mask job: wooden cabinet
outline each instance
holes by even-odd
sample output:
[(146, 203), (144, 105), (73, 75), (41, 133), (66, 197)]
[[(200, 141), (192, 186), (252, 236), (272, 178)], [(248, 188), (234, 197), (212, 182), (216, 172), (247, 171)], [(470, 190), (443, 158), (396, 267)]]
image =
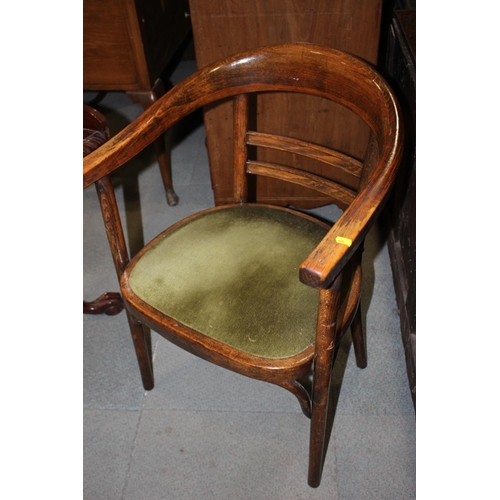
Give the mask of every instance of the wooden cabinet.
[[(231, 54), (264, 45), (297, 42), (307, 42), (344, 50), (376, 64), (379, 44), (382, 0), (311, 0), (307, 1), (287, 0), (189, 0), (197, 64), (202, 67)], [(259, 129), (271, 133), (296, 136), (363, 158), (368, 140), (368, 128), (349, 112), (325, 100), (308, 96), (291, 96), (278, 93), (264, 96), (257, 103), (257, 124)], [(211, 174), (216, 205), (232, 202), (232, 103), (228, 102), (206, 110), (204, 114)], [(298, 186), (287, 185), (275, 179), (258, 179), (257, 201), (302, 207), (318, 206), (331, 202), (326, 198)], [(294, 161), (311, 171), (328, 175), (327, 167), (308, 163), (298, 156)], [(258, 153), (261, 160), (280, 162), (281, 152), (269, 151)]]
[(83, 82), (84, 90), (99, 90), (150, 91), (163, 70), (190, 31), (189, 9), (188, 0), (83, 0)]
[[(191, 30), (188, 0), (83, 0), (83, 90), (107, 91), (116, 90), (125, 91), (130, 100), (146, 109), (165, 93), (165, 85), (160, 76), (181, 46)], [(169, 205), (177, 205), (178, 199), (173, 189), (169, 154), (164, 138), (161, 137), (154, 142), (158, 161)]]
[(395, 12), (389, 30), (385, 68), (388, 81), (392, 86), (404, 112), (406, 145), (404, 157), (388, 208), (385, 213), (389, 216), (391, 229), (388, 243), (401, 322), (401, 329), (406, 358), (408, 377), (413, 400), (416, 407), (416, 157), (415, 153), (416, 137), (415, 133), (416, 109), (416, 10), (400, 10)]

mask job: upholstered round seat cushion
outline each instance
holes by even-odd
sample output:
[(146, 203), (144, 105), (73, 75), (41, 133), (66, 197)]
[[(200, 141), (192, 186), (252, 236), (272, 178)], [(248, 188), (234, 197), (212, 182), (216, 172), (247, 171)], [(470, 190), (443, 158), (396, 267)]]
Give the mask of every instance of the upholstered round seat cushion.
[(208, 211), (169, 232), (151, 246), (137, 262), (130, 273), (129, 284), (132, 291), (145, 302), (163, 313), (197, 331), (249, 354), (270, 358), (285, 358), (299, 353), (313, 343), (315, 338), (318, 298), (318, 291), (299, 282), (299, 266), (326, 234), (325, 227), (288, 211), (262, 206), (225, 206), (215, 211)]

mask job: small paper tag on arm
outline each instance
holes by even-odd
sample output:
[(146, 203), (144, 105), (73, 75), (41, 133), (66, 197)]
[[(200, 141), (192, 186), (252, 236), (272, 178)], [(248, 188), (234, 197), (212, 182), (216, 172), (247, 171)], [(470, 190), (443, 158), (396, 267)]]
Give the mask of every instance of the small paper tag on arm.
[(347, 245), (349, 248), (352, 244), (352, 240), (349, 239), (344, 237), (338, 236), (337, 235), (336, 240), (337, 243)]

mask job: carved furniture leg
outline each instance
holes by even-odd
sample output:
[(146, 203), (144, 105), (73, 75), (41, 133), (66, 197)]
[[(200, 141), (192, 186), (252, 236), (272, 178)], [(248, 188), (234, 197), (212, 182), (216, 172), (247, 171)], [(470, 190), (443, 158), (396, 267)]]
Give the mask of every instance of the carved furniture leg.
[(120, 294), (115, 292), (106, 292), (97, 299), (91, 302), (83, 301), (83, 314), (104, 314), (111, 316), (118, 314), (125, 308), (124, 303)]
[[(176, 206), (179, 200), (173, 188), (170, 159), (169, 130), (164, 135), (164, 137), (160, 137), (154, 141), (155, 148), (160, 170), (166, 193), (167, 201), (170, 206)], [(141, 106), (145, 110), (147, 109), (165, 93), (164, 83), (159, 79), (157, 79), (151, 91), (127, 91), (126, 94), (130, 101)]]
[[(109, 130), (107, 122), (104, 116), (90, 106), (84, 104), (83, 109), (83, 155), (84, 157), (99, 147), (109, 139)], [(119, 314), (124, 308), (124, 303), (120, 294), (115, 292), (107, 292), (102, 294), (99, 298), (91, 302), (83, 301), (83, 314), (105, 314), (109, 316)], [(92, 102), (95, 103), (100, 101), (107, 92), (100, 92)]]

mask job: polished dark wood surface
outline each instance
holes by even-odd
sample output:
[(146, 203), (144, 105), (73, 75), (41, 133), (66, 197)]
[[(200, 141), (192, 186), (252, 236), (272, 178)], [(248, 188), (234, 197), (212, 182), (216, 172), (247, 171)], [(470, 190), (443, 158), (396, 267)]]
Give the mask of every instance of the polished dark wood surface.
[(116, 292), (106, 292), (91, 302), (83, 301), (83, 314), (104, 314), (111, 316), (118, 314), (125, 308), (122, 296)]
[(389, 225), (391, 229), (388, 244), (401, 323), (402, 338), (405, 351), (408, 378), (414, 405), (416, 409), (416, 124), (416, 10), (411, 10), (395, 11), (390, 27), (385, 70), (401, 104), (407, 126), (405, 152), (400, 171), (390, 203), (390, 216)]
[(83, 107), (83, 157), (84, 157), (102, 145), (109, 139), (110, 134), (106, 119), (101, 113), (89, 106), (84, 104)]
[(190, 31), (189, 8), (187, 0), (179, 0), (168, 2), (160, 0), (83, 0), (83, 87), (87, 90), (149, 91), (154, 87), (155, 83), (176, 51)]
[[(238, 52), (272, 44), (307, 42), (345, 51), (376, 65), (380, 32), (382, 0), (310, 0), (304, 3), (293, 0), (255, 0), (251, 2), (240, 0), (189, 0), (197, 63), (200, 68)], [(332, 102), (310, 95), (294, 95), (274, 93), (259, 96), (257, 120), (262, 131), (285, 136), (291, 128), (295, 136), (304, 140), (315, 141), (359, 159), (364, 157), (369, 130), (354, 114)], [(232, 181), (232, 103), (229, 101), (205, 108), (204, 115), (211, 175), (216, 205), (234, 202)], [(305, 207), (320, 206), (332, 201), (327, 193), (319, 193), (299, 185), (286, 183), (279, 179), (259, 177), (257, 198), (259, 202)], [(296, 157), (295, 161), (308, 171), (326, 177), (331, 173), (329, 167), (302, 157)], [(287, 155), (280, 150), (259, 150), (259, 161), (281, 163), (288, 161)]]
[[(96, 182), (108, 237), (126, 306), (144, 386), (147, 390), (153, 387), (152, 360), (144, 325), (191, 353), (220, 366), (250, 377), (279, 385), (296, 395), (305, 415), (311, 418), (310, 437), (309, 484), (315, 488), (320, 483), (325, 446), (330, 379), (332, 367), (343, 335), (351, 328), (357, 365), (362, 368), (367, 361), (360, 309), (361, 283), (361, 255), (364, 239), (383, 207), (395, 179), (403, 147), (403, 132), (398, 105), (388, 85), (372, 67), (346, 53), (314, 45), (288, 44), (246, 52), (223, 60), (202, 69), (185, 80), (156, 102), (124, 130), (84, 159), (84, 187)], [(346, 210), (332, 228), (319, 221), (315, 222), (328, 230), (327, 234), (301, 265), (296, 279), (319, 290), (316, 342), (299, 353), (285, 358), (265, 358), (243, 352), (189, 327), (159, 311), (136, 296), (129, 283), (130, 275), (137, 263), (160, 240), (197, 218), (195, 214), (169, 228), (150, 242), (129, 262), (119, 215), (109, 175), (189, 113), (217, 101), (228, 99), (234, 102), (232, 122), (234, 142), (231, 158), (234, 168), (232, 197), (244, 208), (257, 198), (254, 176), (262, 176), (305, 187), (309, 190), (324, 194)], [(370, 131), (365, 154), (359, 160), (308, 138), (296, 138), (292, 127), (289, 134), (275, 134), (255, 128), (255, 94), (277, 92), (304, 93), (343, 106), (363, 120)], [(302, 169), (297, 157), (326, 164), (332, 173), (329, 179)], [(254, 148), (277, 150), (288, 155), (288, 163), (261, 160)], [(309, 215), (295, 212), (296, 216), (313, 221)], [(303, 381), (312, 374), (312, 388)], [(220, 205), (204, 213), (226, 209)], [(287, 210), (276, 206), (274, 210)]]
[[(107, 121), (101, 113), (89, 106), (84, 104), (83, 107), (83, 158), (106, 142), (110, 137)], [(83, 314), (98, 314), (115, 315), (121, 312), (125, 306), (122, 298), (120, 294), (115, 292), (106, 292), (94, 300), (90, 302), (83, 300)]]
[[(107, 91), (116, 90), (125, 91), (130, 100), (146, 109), (165, 93), (165, 84), (160, 77), (191, 31), (188, 0), (178, 0), (167, 3), (163, 0), (83, 0), (83, 90)], [(155, 148), (168, 203), (171, 207), (178, 203), (178, 198), (174, 190), (171, 176), (170, 153), (168, 138), (159, 137), (155, 143)]]

